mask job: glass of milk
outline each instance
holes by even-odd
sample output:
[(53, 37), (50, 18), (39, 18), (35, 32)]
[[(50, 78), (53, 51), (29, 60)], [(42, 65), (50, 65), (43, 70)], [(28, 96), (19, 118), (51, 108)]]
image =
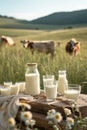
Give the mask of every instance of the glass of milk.
[(25, 82), (16, 82), (15, 84), (19, 86), (19, 92), (24, 92), (25, 90)]
[(45, 81), (45, 87), (44, 88), (46, 89), (44, 89), (46, 96), (46, 98), (47, 102), (54, 101), (55, 101), (55, 100), (57, 96), (57, 82), (55, 81), (54, 80), (52, 84), (52, 82)]
[(13, 84), (12, 83), (11, 81), (5, 82), (4, 80), (4, 87), (9, 87)]
[(68, 84), (68, 89), (64, 91), (64, 93), (65, 97), (71, 101), (75, 101), (79, 98), (78, 97), (81, 92), (81, 86), (77, 84)]
[(19, 85), (17, 84), (12, 84), (11, 87), (11, 95), (18, 95), (19, 93)]
[(1, 95), (6, 96), (10, 95), (11, 93), (11, 88), (9, 87), (5, 88), (2, 88), (0, 89)]

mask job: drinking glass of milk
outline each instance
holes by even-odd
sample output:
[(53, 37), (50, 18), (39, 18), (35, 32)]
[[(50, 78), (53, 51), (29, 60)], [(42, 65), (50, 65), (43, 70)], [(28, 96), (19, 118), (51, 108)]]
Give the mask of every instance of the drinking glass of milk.
[(5, 82), (4, 80), (4, 87), (9, 87), (13, 84), (12, 83), (11, 81)]
[(15, 85), (16, 83), (19, 87), (19, 92), (24, 92), (25, 90), (25, 82), (16, 82)]
[(48, 102), (53, 101), (56, 99), (57, 95), (57, 83), (54, 78), (54, 75), (43, 75), (43, 81), (44, 87), (44, 91), (46, 95), (46, 99)]
[(78, 97), (81, 92), (81, 86), (77, 84), (68, 84), (68, 89), (64, 91), (64, 93), (65, 97), (71, 101), (75, 101), (79, 98)]
[(54, 101), (55, 101), (55, 100), (57, 96), (57, 84), (55, 80), (54, 82), (50, 84), (47, 82), (45, 86), (45, 88), (46, 98), (47, 102)]

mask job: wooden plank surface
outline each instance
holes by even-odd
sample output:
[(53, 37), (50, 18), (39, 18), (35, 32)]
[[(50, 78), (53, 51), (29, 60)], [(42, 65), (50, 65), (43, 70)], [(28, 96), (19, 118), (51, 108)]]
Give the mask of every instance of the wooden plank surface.
[[(38, 129), (41, 130), (53, 130), (52, 126), (50, 126), (48, 125), (48, 121), (46, 120), (47, 112), (48, 110), (53, 109), (54, 109), (62, 114), (63, 118), (62, 129), (64, 130), (65, 124), (64, 122), (65, 116), (64, 108), (66, 107), (70, 107), (70, 103), (69, 102), (66, 98), (61, 96), (57, 97), (57, 99), (53, 102), (47, 102), (46, 100), (46, 96), (42, 93), (39, 95), (34, 97), (34, 100), (28, 103), (31, 105), (31, 111), (33, 115), (33, 119), (37, 120), (36, 121), (36, 127), (40, 128)], [(87, 116), (87, 95), (85, 95), (81, 94), (76, 102), (76, 103), (79, 108), (81, 112), (82, 116), (83, 117)]]

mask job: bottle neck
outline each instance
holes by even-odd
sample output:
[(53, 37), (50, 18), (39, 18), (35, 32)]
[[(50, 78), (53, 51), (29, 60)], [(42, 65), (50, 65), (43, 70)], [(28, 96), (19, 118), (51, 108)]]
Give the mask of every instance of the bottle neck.
[(65, 70), (63, 71), (59, 71), (59, 78), (66, 78), (66, 71)]
[(37, 64), (35, 63), (28, 63), (26, 68), (26, 72), (27, 74), (30, 73), (36, 73), (37, 71)]

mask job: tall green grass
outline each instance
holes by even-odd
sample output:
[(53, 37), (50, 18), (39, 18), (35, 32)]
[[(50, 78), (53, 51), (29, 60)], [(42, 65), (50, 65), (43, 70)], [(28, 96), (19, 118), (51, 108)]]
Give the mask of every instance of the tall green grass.
[[(38, 66), (38, 69), (40, 73), (41, 84), (41, 88), (43, 88), (43, 84), (42, 77), (44, 74), (54, 74), (57, 81), (58, 77), (58, 71), (64, 69), (67, 71), (67, 78), (69, 83), (75, 83), (82, 84), (82, 82), (87, 82), (87, 53), (86, 55), (87, 47), (87, 28), (82, 28), (80, 29), (62, 30), (49, 31), (45, 30), (44, 31), (40, 30), (36, 31), (37, 30), (17, 30), (1, 29), (0, 31), (0, 35), (5, 35), (12, 36), (15, 42), (16, 42), (16, 46), (12, 47), (6, 46), (0, 46), (0, 84), (3, 84), (4, 81), (11, 81), (14, 83), (20, 81), (24, 81), (25, 79), (26, 63), (30, 62), (37, 62)], [(56, 42), (54, 43), (61, 42), (61, 46), (55, 48), (56, 52), (56, 54), (53, 60), (50, 57), (50, 55), (45, 55), (47, 54), (35, 52), (34, 55), (32, 55), (29, 49), (25, 49), (19, 41), (24, 39), (35, 40), (53, 40)], [(79, 53), (76, 57), (70, 56), (65, 52), (65, 48), (66, 42), (72, 38), (74, 37), (79, 41), (81, 42), (81, 46), (80, 55)], [(82, 89), (83, 93), (87, 93), (87, 88), (86, 83), (85, 85)]]

